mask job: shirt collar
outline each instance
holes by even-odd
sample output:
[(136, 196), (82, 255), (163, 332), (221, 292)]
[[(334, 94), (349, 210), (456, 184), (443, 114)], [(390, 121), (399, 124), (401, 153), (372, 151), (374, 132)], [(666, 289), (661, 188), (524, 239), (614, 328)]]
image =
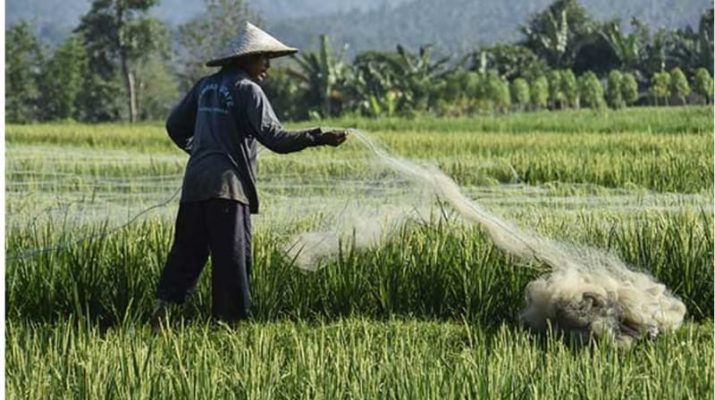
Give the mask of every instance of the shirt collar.
[(237, 65), (233, 64), (234, 65), (228, 65), (223, 67), (223, 71), (227, 72), (228, 73), (235, 74), (239, 78), (245, 78), (250, 79), (250, 77), (246, 71), (241, 67)]

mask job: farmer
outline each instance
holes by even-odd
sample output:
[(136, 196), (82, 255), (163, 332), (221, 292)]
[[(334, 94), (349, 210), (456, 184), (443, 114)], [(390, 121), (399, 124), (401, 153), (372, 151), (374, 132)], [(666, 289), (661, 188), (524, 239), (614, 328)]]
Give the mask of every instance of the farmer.
[(271, 58), (294, 54), (298, 50), (287, 46), (248, 22), (245, 28), (220, 56), (208, 62), (207, 66), (222, 67), (217, 73), (200, 79), (169, 116), (166, 126), (169, 135), (175, 144), (190, 154), (184, 177), (172, 248), (158, 283), (157, 296), (151, 319), (152, 329), (158, 329), (169, 304), (182, 304), (195, 287), (210, 253), (212, 262), (212, 316), (229, 323), (248, 318), (250, 309), (251, 231), (250, 214), (258, 213), (259, 205), (256, 187), (257, 142), (278, 153), (289, 153), (320, 145), (337, 146), (345, 141), (347, 133), (343, 131), (323, 131), (319, 128), (290, 132), (283, 128), (259, 84), (266, 78)]

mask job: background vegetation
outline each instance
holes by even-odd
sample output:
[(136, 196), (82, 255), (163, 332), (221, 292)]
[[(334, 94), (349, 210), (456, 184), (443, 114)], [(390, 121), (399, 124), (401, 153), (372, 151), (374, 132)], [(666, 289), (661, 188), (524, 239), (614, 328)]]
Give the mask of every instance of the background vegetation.
[[(264, 1), (254, 10), (240, 0), (206, 0), (199, 14), (184, 19), (186, 1), (165, 0), (176, 27), (156, 19), (158, 0), (93, 0), (77, 23), (69, 15), (78, 10), (70, 0), (49, 8), (53, 20), (73, 21), (69, 36), (38, 21), (11, 21), (6, 31), (6, 335), (5, 339), (6, 391), (9, 398), (283, 398), (287, 399), (386, 398), (703, 398), (712, 396), (713, 234), (713, 8), (699, 0), (628, 1), (618, 20), (606, 0), (465, 1), (393, 0), (379, 9), (325, 16), (303, 15), (281, 23), (266, 23)], [(584, 345), (553, 333), (534, 334), (517, 323), (526, 284), (546, 267), (518, 260), (498, 250), (478, 227), (465, 225), (444, 205), (433, 201), (430, 218), (417, 218), (369, 248), (359, 248), (351, 237), (341, 237), (341, 252), (313, 274), (300, 273), (284, 250), (293, 235), (330, 225), (330, 214), (356, 200), (385, 203), (401, 193), (406, 182), (384, 170), (356, 139), (336, 149), (315, 148), (287, 156), (260, 153), (259, 188), (264, 212), (254, 218), (253, 318), (234, 328), (209, 322), (210, 264), (188, 304), (170, 311), (170, 329), (153, 336), (146, 325), (158, 276), (167, 256), (186, 157), (166, 137), (163, 121), (174, 103), (201, 76), (213, 71), (202, 65), (247, 18), (289, 43), (308, 49), (292, 59), (277, 62), (265, 87), (282, 119), (298, 121), (289, 127), (340, 126), (366, 130), (394, 153), (440, 167), (460, 184), (467, 195), (498, 215), (554, 240), (604, 249), (664, 283), (689, 309), (682, 328), (624, 352), (607, 342)], [(39, 5), (34, 1), (7, 3), (10, 10)], [(289, 3), (270, 1), (270, 8), (280, 15)]]
[[(478, 2), (463, 0), (442, 0), (439, 5), (423, 0), (344, 0), (327, 2), (318, 0), (243, 0), (250, 8), (260, 13), (265, 20), (267, 29), (295, 47), (307, 50), (316, 48), (318, 34), (326, 33), (337, 43), (349, 43), (351, 56), (367, 50), (393, 50), (396, 42), (412, 49), (427, 43), (432, 43), (446, 54), (464, 54), (478, 47), (519, 40), (519, 27), (525, 23), (531, 15), (546, 8), (554, 0), (486, 0)], [(674, 29), (695, 26), (702, 12), (712, 4), (706, 0), (631, 0), (616, 7), (608, 0), (581, 0), (581, 4), (595, 19), (604, 21), (619, 18), (627, 22), (634, 16), (653, 29)], [(60, 43), (90, 8), (90, 0), (9, 0), (6, 5), (6, 22), (9, 27), (24, 19), (31, 20), (35, 31), (43, 40), (55, 44)], [(162, 0), (150, 13), (173, 29), (197, 16), (205, 9), (206, 0)]]
[[(713, 92), (713, 9), (703, 10), (696, 25), (684, 28), (652, 30), (649, 25), (634, 17), (627, 25), (619, 20), (596, 21), (577, 0), (556, 0), (541, 11), (535, 10), (515, 32), (513, 41), (484, 45), (472, 42), (469, 49), (444, 58), (446, 46), (420, 44), (416, 50), (399, 44), (394, 51), (366, 50), (349, 56), (350, 48), (333, 51), (329, 37), (319, 36), (317, 51), (306, 51), (275, 66), (266, 88), (281, 118), (288, 120), (331, 118), (346, 115), (374, 117), (411, 116), (422, 114), (450, 116), (501, 113), (547, 109), (620, 107), (646, 104), (677, 105), (712, 102)], [(204, 12), (172, 30), (150, 14), (158, 0), (126, 1), (95, 0), (67, 40), (53, 48), (36, 36), (29, 22), (18, 22), (7, 29), (7, 118), (12, 122), (71, 120), (88, 122), (162, 120), (176, 101), (198, 78), (212, 71), (203, 65), (246, 19), (262, 24), (262, 18), (239, 0), (207, 0)]]

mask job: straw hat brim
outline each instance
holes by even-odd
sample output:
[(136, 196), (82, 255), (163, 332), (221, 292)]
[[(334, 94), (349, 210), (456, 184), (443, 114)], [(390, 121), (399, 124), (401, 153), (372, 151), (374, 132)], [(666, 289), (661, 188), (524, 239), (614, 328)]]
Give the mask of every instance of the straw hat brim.
[(223, 66), (230, 64), (243, 57), (261, 54), (265, 55), (270, 58), (275, 58), (292, 55), (297, 53), (299, 49), (291, 48), (287, 48), (284, 50), (262, 51), (257, 51), (247, 52), (226, 57), (215, 59), (208, 61), (205, 65), (209, 67)]
[(287, 46), (269, 34), (249, 22), (246, 22), (245, 28), (225, 46), (223, 50), (205, 64), (208, 66), (222, 66), (234, 62), (242, 57), (258, 54), (263, 54), (270, 58), (274, 58), (294, 54), (299, 50), (295, 48)]

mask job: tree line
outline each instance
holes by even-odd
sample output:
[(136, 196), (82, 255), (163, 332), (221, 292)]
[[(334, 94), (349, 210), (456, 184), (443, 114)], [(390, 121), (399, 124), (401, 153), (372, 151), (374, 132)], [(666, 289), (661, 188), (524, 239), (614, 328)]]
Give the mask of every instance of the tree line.
[[(713, 8), (704, 11), (696, 28), (652, 31), (634, 17), (627, 31), (620, 20), (602, 22), (592, 19), (577, 0), (556, 0), (546, 9), (533, 15), (521, 29), (521, 41), (481, 47), (463, 57), (434, 57), (430, 44), (411, 52), (399, 44), (393, 52), (369, 51), (358, 54), (350, 61), (345, 59), (345, 48), (335, 53), (327, 36), (321, 36), (318, 50), (302, 52), (273, 69), (265, 88), (281, 118), (289, 120), (335, 117), (348, 114), (376, 117), (427, 113), (450, 116), (545, 109), (621, 107), (646, 104), (663, 105), (713, 102)], [(6, 30), (6, 117), (9, 122), (72, 120), (85, 122), (163, 120), (182, 93), (200, 77), (213, 71), (203, 66), (247, 19), (261, 26), (260, 16), (248, 9), (242, 0), (206, 0), (206, 12), (173, 30), (148, 14), (159, 0), (94, 0), (72, 35), (52, 51), (34, 35), (29, 22), (18, 23)]]

